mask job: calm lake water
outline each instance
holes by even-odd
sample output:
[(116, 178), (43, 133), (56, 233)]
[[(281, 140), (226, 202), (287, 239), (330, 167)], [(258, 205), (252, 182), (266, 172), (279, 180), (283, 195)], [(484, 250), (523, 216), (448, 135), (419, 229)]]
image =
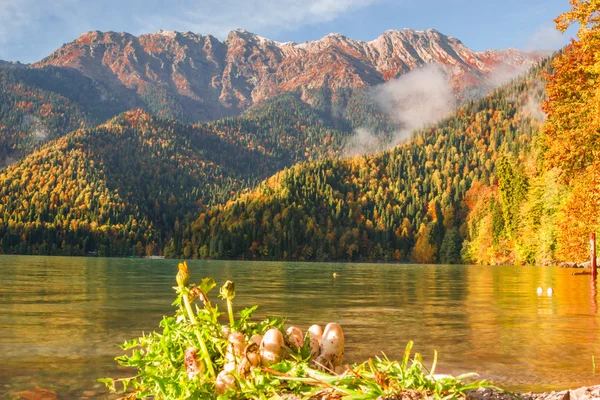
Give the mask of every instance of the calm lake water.
[[(220, 284), (231, 278), (238, 285), (234, 308), (260, 304), (258, 318), (267, 315), (287, 316), (289, 323), (305, 329), (312, 323), (340, 322), (345, 330), (347, 361), (360, 361), (384, 352), (391, 358), (400, 359), (408, 340), (415, 340), (415, 349), (431, 360), (435, 348), (439, 353), (438, 372), (457, 373), (475, 371), (503, 386), (515, 390), (545, 390), (599, 384), (600, 375), (593, 376), (592, 355), (598, 360), (600, 374), (600, 326), (596, 289), (589, 276), (572, 276), (573, 271), (556, 268), (354, 264), (191, 261), (192, 283), (210, 275)], [(169, 260), (158, 260), (0, 256), (0, 394), (31, 389), (36, 386), (56, 391), (60, 398), (107, 397), (95, 378), (127, 375), (113, 360), (121, 351), (116, 345), (142, 333), (154, 330), (162, 316), (171, 314), (177, 262)], [(554, 296), (536, 294), (538, 286), (554, 288)], [(343, 275), (336, 279), (332, 277), (333, 271)], [(220, 303), (213, 292), (213, 300)]]

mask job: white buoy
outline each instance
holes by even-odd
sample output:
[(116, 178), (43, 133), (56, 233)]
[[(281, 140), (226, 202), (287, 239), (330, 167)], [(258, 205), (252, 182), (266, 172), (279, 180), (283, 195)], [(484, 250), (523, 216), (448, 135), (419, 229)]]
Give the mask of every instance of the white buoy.
[(551, 287), (547, 289), (547, 294), (548, 296), (552, 296), (553, 294), (553, 290)]
[(537, 293), (538, 295), (542, 295), (543, 293), (543, 289), (542, 287), (538, 287), (537, 289)]

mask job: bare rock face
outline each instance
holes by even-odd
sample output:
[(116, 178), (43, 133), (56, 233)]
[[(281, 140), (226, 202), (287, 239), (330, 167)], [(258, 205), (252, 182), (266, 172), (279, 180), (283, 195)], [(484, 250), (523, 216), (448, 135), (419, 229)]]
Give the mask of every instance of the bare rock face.
[(205, 120), (236, 114), (260, 100), (291, 91), (325, 87), (333, 90), (342, 87), (356, 88), (370, 86), (388, 81), (428, 63), (441, 64), (448, 74), (457, 95), (469, 87), (485, 84), (497, 74), (508, 74), (528, 69), (544, 57), (545, 53), (527, 53), (512, 49), (497, 51), (475, 52), (467, 48), (457, 39), (446, 36), (435, 30), (419, 31), (404, 29), (387, 31), (371, 42), (353, 40), (338, 34), (331, 34), (319, 40), (301, 44), (276, 42), (242, 30), (231, 31), (224, 43), (209, 35), (165, 31), (137, 36), (123, 33), (93, 31), (86, 33), (34, 65), (39, 68), (48, 65), (74, 68), (86, 75), (107, 85), (119, 95), (131, 98), (130, 104), (153, 102), (174, 104), (194, 120)]

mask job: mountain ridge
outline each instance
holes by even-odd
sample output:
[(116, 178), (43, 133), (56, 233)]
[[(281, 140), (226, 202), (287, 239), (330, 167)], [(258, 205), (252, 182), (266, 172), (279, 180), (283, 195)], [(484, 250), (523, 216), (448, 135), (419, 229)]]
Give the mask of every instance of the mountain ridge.
[(50, 66), (75, 68), (90, 78), (104, 83), (130, 103), (146, 104), (154, 114), (182, 119), (186, 122), (209, 120), (238, 114), (258, 101), (288, 92), (299, 91), (304, 101), (311, 102), (306, 90), (326, 87), (334, 93), (340, 88), (359, 88), (382, 84), (429, 63), (442, 64), (458, 97), (468, 88), (488, 84), (487, 79), (496, 73), (516, 74), (530, 68), (548, 54), (543, 52), (526, 52), (513, 49), (476, 52), (469, 49), (458, 39), (445, 35), (434, 29), (418, 31), (408, 29), (384, 31), (378, 38), (368, 42), (348, 38), (340, 34), (330, 34), (318, 40), (298, 44), (293, 42), (280, 43), (241, 29), (230, 32), (223, 42), (211, 35), (161, 30), (137, 36), (127, 33), (93, 31), (87, 32), (31, 66), (35, 68)]
[(77, 129), (34, 148), (31, 153), (0, 171), (0, 253), (85, 255), (89, 253), (103, 255), (138, 255), (162, 253), (165, 243), (180, 234), (179, 226), (183, 227), (207, 206), (224, 203), (271, 175), (299, 161), (315, 159), (338, 154), (350, 130), (341, 131), (321, 114), (295, 96), (288, 95), (268, 100), (251, 112), (237, 117), (193, 125), (154, 116), (140, 109), (126, 111), (94, 127), (82, 125)]

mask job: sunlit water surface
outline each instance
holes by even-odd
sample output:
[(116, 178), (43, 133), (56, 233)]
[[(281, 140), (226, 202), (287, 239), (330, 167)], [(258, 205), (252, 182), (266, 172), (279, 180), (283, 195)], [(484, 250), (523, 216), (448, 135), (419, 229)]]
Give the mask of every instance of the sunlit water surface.
[[(600, 377), (593, 375), (592, 355), (600, 361), (600, 329), (596, 290), (590, 276), (572, 276), (573, 271), (555, 268), (360, 264), (191, 261), (192, 282), (208, 275), (221, 284), (231, 278), (237, 285), (236, 308), (259, 304), (258, 316), (287, 316), (288, 322), (305, 329), (311, 324), (342, 323), (346, 338), (346, 359), (357, 362), (384, 352), (391, 359), (400, 359), (408, 340), (415, 341), (415, 349), (431, 361), (434, 350), (439, 352), (438, 371), (455, 374), (474, 371), (504, 387), (515, 390), (537, 390), (562, 389), (600, 383)], [(119, 368), (113, 358), (121, 353), (116, 344), (155, 329), (162, 316), (171, 314), (176, 261), (164, 260), (0, 256), (0, 395), (39, 387), (56, 391), (60, 398), (107, 397), (95, 378), (125, 376), (130, 372)], [(555, 289), (552, 297), (544, 293), (547, 287)], [(535, 293), (539, 285), (544, 288), (543, 296)], [(334, 271), (342, 275), (333, 279)]]

